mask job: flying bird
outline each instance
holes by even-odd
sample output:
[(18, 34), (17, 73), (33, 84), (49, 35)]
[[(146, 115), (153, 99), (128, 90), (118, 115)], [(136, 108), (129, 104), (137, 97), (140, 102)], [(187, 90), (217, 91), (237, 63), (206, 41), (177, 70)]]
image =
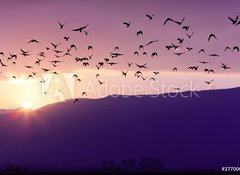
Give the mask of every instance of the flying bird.
[(177, 38), (177, 39), (179, 42), (179, 44), (182, 44), (184, 40), (183, 38)]
[(239, 19), (238, 14), (235, 19), (234, 19), (230, 17), (227, 18), (232, 22), (232, 26), (233, 25), (235, 24), (236, 26), (238, 22), (238, 17)]
[(210, 62), (203, 61), (199, 61), (199, 63), (204, 64), (206, 64)]
[(143, 30), (142, 32), (141, 30), (137, 32), (137, 36), (142, 35), (143, 35)]
[(141, 69), (142, 68), (147, 69), (146, 65), (148, 64), (146, 63), (142, 65), (137, 64), (135, 63), (136, 66)]
[(150, 20), (152, 20), (154, 16), (154, 14), (151, 15), (147, 14), (146, 17)]
[(213, 79), (210, 81), (203, 81), (208, 85), (210, 85), (214, 80)]
[(185, 53), (186, 52), (179, 52), (177, 53), (173, 53), (178, 56), (179, 56)]
[(237, 50), (239, 53), (239, 47), (238, 46), (234, 46), (232, 51), (233, 51)]
[(57, 49), (57, 47), (62, 43), (56, 44), (55, 44), (51, 42), (50, 41), (51, 45), (55, 48), (53, 49)]
[(150, 41), (146, 44), (144, 45), (147, 46), (156, 42), (158, 42), (158, 40), (153, 40), (151, 41)]
[(64, 38), (67, 42), (68, 41), (70, 37), (65, 36)]
[(123, 72), (125, 71), (121, 71), (122, 73), (122, 77), (123, 75), (126, 79), (127, 73), (129, 71)]
[(211, 54), (208, 56), (215, 57), (221, 57), (217, 54)]
[(224, 50), (224, 52), (228, 50), (231, 50), (230, 47), (227, 46)]
[(206, 54), (205, 50), (203, 49), (202, 49), (198, 51), (198, 54), (202, 53)]
[(28, 43), (41, 43), (37, 40), (35, 39), (31, 39), (33, 40), (28, 41)]
[(215, 33), (214, 35), (213, 33), (209, 35), (208, 40), (209, 42), (211, 39), (212, 38), (218, 39), (217, 38), (215, 35)]
[(127, 22), (123, 22), (123, 23), (128, 29), (130, 27), (131, 21)]
[(186, 34), (186, 35), (190, 40), (191, 38), (192, 37), (194, 33), (193, 32), (190, 34)]
[(74, 103), (79, 102), (79, 101), (80, 100), (76, 99), (72, 102)]
[(221, 67), (225, 70), (232, 68), (223, 63), (221, 63)]
[(67, 24), (65, 23), (67, 22), (63, 23), (58, 22), (58, 23), (60, 27), (60, 29), (64, 29), (62, 28)]
[(189, 26), (183, 26), (182, 28), (186, 31), (190, 30), (189, 29)]
[(85, 25), (85, 26), (74, 29), (71, 31), (79, 31), (80, 33), (86, 28), (90, 25), (89, 24)]
[(177, 73), (177, 67), (174, 67), (173, 70), (174, 73), (176, 71)]
[(134, 63), (131, 63), (127, 62), (129, 68), (130, 67), (132, 67), (130, 66)]

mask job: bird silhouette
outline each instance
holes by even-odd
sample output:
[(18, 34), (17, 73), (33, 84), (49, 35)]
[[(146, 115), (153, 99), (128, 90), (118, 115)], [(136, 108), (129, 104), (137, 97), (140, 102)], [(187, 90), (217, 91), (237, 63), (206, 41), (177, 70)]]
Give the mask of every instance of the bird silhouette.
[(78, 78), (78, 75), (76, 74), (75, 73), (72, 77), (76, 79)]
[(147, 58), (147, 52), (143, 52), (142, 54), (144, 57), (144, 54)]
[(233, 51), (237, 50), (239, 53), (239, 47), (238, 46), (234, 46), (232, 51)]
[(117, 45), (114, 49), (114, 51), (119, 51), (119, 47)]
[(142, 32), (141, 30), (137, 32), (137, 36), (142, 35), (143, 35), (143, 30)]
[(172, 44), (172, 46), (175, 50), (179, 48), (180, 47), (182, 46), (180, 45), (178, 45)]
[(177, 67), (175, 67), (174, 66), (173, 71), (177, 71)]
[(178, 87), (173, 88), (177, 91), (178, 91), (182, 90)]
[(186, 35), (190, 40), (191, 38), (192, 37), (194, 33), (193, 32), (190, 34), (186, 34)]
[(143, 45), (139, 45), (138, 49), (141, 50), (141, 49), (144, 50), (144, 46)]
[(173, 19), (169, 18), (168, 18), (164, 21), (163, 25), (166, 25), (168, 21), (169, 22), (175, 22)]
[(60, 27), (60, 29), (64, 29), (62, 28), (67, 24), (65, 23), (67, 22), (63, 23), (58, 22), (58, 23)]
[(0, 63), (2, 67), (7, 67), (7, 65), (3, 63), (1, 59), (0, 58)]
[(203, 49), (202, 49), (198, 51), (198, 54), (202, 53), (206, 54), (205, 50)]
[(211, 33), (208, 38), (208, 41), (212, 40), (210, 39), (213, 38), (217, 39), (218, 38), (214, 35), (216, 34)]
[(206, 64), (210, 62), (203, 61), (199, 61), (199, 63), (204, 64)]
[(93, 48), (90, 44), (88, 47), (88, 50), (93, 50)]
[(22, 49), (20, 49), (21, 53), (21, 55), (23, 55), (25, 57), (30, 55), (29, 52), (30, 51), (25, 51)]
[(120, 63), (110, 62), (108, 63), (106, 63), (112, 66)]
[(230, 17), (227, 18), (232, 22), (233, 26), (235, 23), (235, 26), (238, 22), (238, 17), (239, 19), (238, 14), (235, 19), (234, 19)]
[(85, 67), (90, 65), (89, 64), (88, 62), (87, 62), (83, 62), (83, 64)]
[(230, 47), (227, 46), (224, 50), (225, 53), (227, 50), (231, 50)]
[(154, 14), (151, 15), (147, 14), (146, 17), (150, 20), (152, 20), (154, 16)]
[(52, 70), (49, 69), (43, 68), (41, 68), (44, 72), (48, 72)]
[(123, 23), (128, 29), (130, 27), (131, 23), (131, 21), (127, 22), (123, 22)]
[(131, 63), (127, 62), (129, 68), (130, 67), (131, 67), (133, 63)]
[(177, 39), (179, 42), (179, 44), (182, 44), (184, 40), (183, 38), (177, 38)]
[(152, 72), (156, 75), (158, 75), (160, 73), (157, 71)]
[(157, 52), (153, 52), (151, 55), (152, 59), (154, 56), (158, 56)]
[(108, 58), (104, 58), (105, 63), (106, 62), (109, 62), (109, 59)]
[(124, 55), (125, 54), (119, 53), (110, 53), (111, 57), (113, 58)]
[(186, 52), (178, 52), (173, 54), (175, 54), (175, 55), (179, 56), (185, 53)]
[(185, 48), (189, 51), (193, 50), (193, 48), (189, 47), (187, 47)]
[(41, 83), (45, 83), (47, 81), (43, 79), (39, 82)]
[(147, 46), (156, 42), (158, 42), (158, 38), (157, 40), (152, 40), (150, 41), (146, 44), (144, 45)]
[(85, 96), (83, 95), (87, 96), (87, 93), (86, 92), (82, 92), (82, 96)]
[(80, 100), (76, 99), (72, 102), (75, 103), (80, 102), (78, 101)]
[(87, 36), (88, 35), (88, 31), (84, 31), (85, 35)]
[(142, 65), (136, 64), (135, 64), (138, 68), (143, 69), (141, 68), (147, 69), (146, 65), (148, 64), (146, 63)]
[(102, 81), (98, 80), (99, 84), (99, 85), (103, 85), (104, 83)]
[(214, 80), (213, 79), (210, 81), (203, 81), (208, 85), (210, 85)]
[(214, 73), (215, 75), (215, 72), (212, 68), (211, 70), (210, 68), (209, 73)]
[(185, 19), (185, 17), (183, 17), (183, 18), (180, 22), (176, 21), (173, 22), (177, 23), (180, 27), (181, 24), (182, 26), (182, 24)]
[(33, 40), (28, 41), (28, 43), (41, 43), (37, 40), (35, 39), (31, 39)]
[(211, 54), (208, 56), (213, 57), (220, 57), (220, 55), (216, 54)]
[(152, 76), (149, 80), (155, 81), (157, 80), (153, 77)]
[(75, 44), (71, 44), (70, 46), (70, 50), (71, 49), (75, 48), (73, 49), (77, 50), (77, 48)]
[(186, 31), (190, 30), (189, 29), (189, 26), (183, 26), (182, 28)]
[(24, 66), (24, 67), (29, 69), (33, 69), (35, 67), (29, 66)]
[(88, 24), (87, 25), (71, 30), (74, 31), (79, 31), (80, 33), (86, 28), (90, 25)]
[(138, 51), (135, 51), (134, 54), (134, 56), (139, 56), (139, 55)]
[(50, 41), (51, 45), (55, 48), (53, 49), (57, 49), (57, 47), (62, 43), (56, 44), (55, 44), (51, 42)]
[(223, 63), (221, 63), (221, 67), (225, 70), (232, 68)]
[(68, 41), (70, 37), (65, 36), (64, 38), (67, 42)]
[(170, 50), (171, 48), (175, 48), (171, 45), (164, 46), (168, 49), (166, 50)]
[(122, 77), (123, 75), (126, 79), (127, 73), (129, 71), (123, 72), (125, 71), (121, 71), (122, 73)]

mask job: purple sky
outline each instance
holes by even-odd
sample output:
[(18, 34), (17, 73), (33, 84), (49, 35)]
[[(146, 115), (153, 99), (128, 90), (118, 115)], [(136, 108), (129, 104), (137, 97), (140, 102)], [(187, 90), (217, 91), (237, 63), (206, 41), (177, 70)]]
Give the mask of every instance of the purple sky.
[[(76, 63), (73, 58), (87, 56), (93, 54), (93, 59), (86, 71), (90, 71), (89, 75), (84, 74), (81, 78), (84, 79), (83, 84), (89, 81), (95, 81), (94, 87), (98, 85), (95, 78), (96, 70), (96, 64), (106, 58), (110, 58), (109, 52), (113, 52), (115, 45), (120, 48), (120, 53), (124, 53), (124, 56), (111, 60), (120, 64), (115, 66), (105, 65), (103, 70), (97, 73), (102, 74), (101, 81), (109, 81), (110, 85), (118, 83), (113, 80), (121, 80), (121, 70), (126, 71), (132, 71), (127, 80), (131, 86), (143, 83), (132, 76), (137, 69), (135, 65), (130, 68), (127, 67), (127, 61), (139, 64), (147, 63), (148, 69), (143, 76), (148, 78), (153, 77), (152, 71), (161, 71), (160, 76), (155, 78), (160, 81), (165, 81), (167, 85), (175, 83), (178, 87), (189, 82), (186, 80), (192, 80), (201, 87), (198, 89), (210, 89), (203, 82), (215, 79), (213, 86), (215, 88), (229, 88), (234, 86), (238, 86), (239, 79), (238, 74), (240, 67), (239, 53), (230, 51), (224, 52), (225, 47), (239, 46), (239, 34), (240, 26), (233, 26), (227, 16), (235, 18), (239, 11), (240, 1), (214, 1), (170, 0), (166, 1), (158, 0), (67, 0), (0, 0), (1, 29), (0, 36), (0, 51), (6, 53), (4, 57), (0, 56), (3, 62), (9, 66), (6, 68), (0, 68), (0, 73), (1, 85), (5, 94), (0, 95), (11, 100), (8, 102), (0, 104), (3, 107), (20, 105), (23, 100), (15, 103), (13, 97), (18, 93), (22, 95), (21, 99), (27, 96), (17, 87), (10, 89), (14, 96), (8, 97), (5, 92), (10, 92), (9, 85), (6, 81), (10, 81), (12, 76), (24, 79), (33, 71), (37, 72), (36, 81), (43, 78), (42, 72), (40, 68), (45, 67), (61, 73), (74, 73), (85, 70), (81, 63)], [(48, 61), (56, 59), (52, 51), (46, 51), (45, 47), (52, 48), (50, 41), (54, 43), (61, 43), (58, 49), (65, 51), (71, 44), (75, 44), (79, 50), (71, 52), (72, 56), (58, 59), (65, 62), (55, 69)], [(179, 57), (173, 54), (173, 50), (167, 51), (165, 45), (178, 44), (177, 37), (184, 38), (184, 41), (178, 52), (187, 52)], [(132, 54), (137, 51), (140, 44), (145, 44), (151, 40), (159, 39), (159, 41), (145, 48), (148, 55), (147, 57), (141, 55), (143, 51), (139, 51), (140, 55), (139, 57)], [(179, 21), (185, 16), (185, 20), (181, 26), (172, 23), (163, 26), (164, 20), (169, 17)], [(47, 57), (39, 68), (35, 63), (40, 51), (45, 51)], [(11, 65), (11, 62), (6, 62), (10, 52), (18, 55), (17, 66)], [(87, 24), (91, 24), (87, 27), (88, 36), (82, 33), (72, 32), (73, 29)], [(202, 73), (204, 68), (214, 69), (217, 75), (207, 75)], [(31, 57), (24, 57), (20, 55), (20, 48), (31, 52)], [(218, 39), (208, 42), (207, 40), (210, 33), (214, 33)], [(39, 40), (41, 44), (27, 44), (27, 42), (33, 38)], [(220, 66), (221, 63), (228, 64), (232, 69), (225, 71)], [(199, 66), (198, 72), (193, 72), (186, 68), (190, 66)], [(67, 23), (61, 31), (59, 28), (58, 21)], [(151, 21), (146, 18), (145, 14), (156, 14)], [(217, 53), (221, 56), (217, 58), (208, 57), (208, 54)], [(128, 29), (122, 24), (131, 20), (131, 25)], [(136, 37), (136, 33), (140, 30), (144, 32), (143, 36)], [(200, 65), (199, 60), (211, 62), (206, 65)], [(35, 67), (32, 71), (23, 67), (27, 65)], [(149, 57), (153, 52), (157, 52), (158, 56), (154, 58)], [(189, 26), (189, 30), (186, 33), (182, 28), (182, 26)], [(198, 51), (203, 48), (207, 54), (198, 54)], [(194, 33), (192, 39), (187, 39), (186, 34), (190, 34)], [(86, 50), (88, 45), (92, 45), (94, 49), (91, 51)], [(65, 42), (63, 36), (70, 36), (69, 42)], [(172, 70), (175, 66), (179, 71), (173, 75)], [(151, 93), (148, 87), (141, 93)], [(186, 47), (192, 47), (193, 51), (190, 52), (186, 51)], [(80, 94), (84, 91), (85, 87), (82, 86)], [(13, 92), (14, 88), (17, 88), (15, 95)]]

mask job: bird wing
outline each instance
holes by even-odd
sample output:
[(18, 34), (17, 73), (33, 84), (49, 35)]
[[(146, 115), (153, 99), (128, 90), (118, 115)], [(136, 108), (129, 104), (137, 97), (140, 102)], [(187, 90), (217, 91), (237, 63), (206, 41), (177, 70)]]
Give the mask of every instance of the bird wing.
[(230, 17), (228, 17), (229, 21), (230, 19), (233, 24), (235, 23), (235, 20)]
[(78, 29), (74, 29), (71, 31), (80, 31), (80, 28), (76, 28)]
[(174, 21), (170, 18), (167, 18), (164, 23), (163, 25), (164, 25), (169, 21)]

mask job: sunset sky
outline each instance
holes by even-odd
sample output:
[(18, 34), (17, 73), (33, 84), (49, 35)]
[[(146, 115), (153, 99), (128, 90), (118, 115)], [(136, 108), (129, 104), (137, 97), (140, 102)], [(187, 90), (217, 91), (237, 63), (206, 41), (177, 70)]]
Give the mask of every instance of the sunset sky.
[[(188, 0), (89, 0), (0, 0), (0, 20), (1, 24), (0, 35), (0, 52), (4, 53), (0, 58), (7, 67), (0, 67), (0, 108), (18, 108), (27, 102), (36, 107), (70, 98), (82, 98), (82, 92), (87, 92), (87, 98), (98, 98), (113, 94), (155, 94), (171, 91), (176, 92), (175, 88), (179, 87), (182, 91), (191, 90), (205, 90), (237, 87), (240, 83), (240, 53), (236, 51), (223, 51), (227, 47), (240, 46), (239, 41), (240, 25), (232, 25), (228, 17), (235, 19), (239, 11), (240, 2), (236, 0), (229, 1), (225, 0), (214, 1), (204, 0), (200, 1)], [(132, 62), (141, 65), (147, 63), (148, 69), (142, 70), (145, 81), (133, 76), (138, 69), (135, 64), (128, 68), (127, 62)], [(93, 55), (87, 67), (83, 66), (81, 62), (75, 62), (75, 57), (86, 57)], [(184, 38), (184, 41), (177, 50), (167, 50), (164, 46), (174, 44), (179, 46), (177, 38)], [(144, 48), (148, 55), (142, 56), (143, 51), (138, 49), (140, 44), (144, 45), (153, 39), (159, 41)], [(59, 54), (60, 58), (56, 58), (51, 43), (60, 44), (57, 49), (64, 52)], [(90, 24), (86, 29), (89, 35), (71, 30)], [(171, 22), (162, 25), (168, 17), (180, 22), (185, 17), (181, 26)], [(76, 44), (77, 50), (73, 49), (69, 52), (72, 56), (62, 56), (72, 44)], [(110, 52), (119, 52), (125, 55), (115, 58), (111, 58)], [(117, 65), (111, 66), (105, 63), (104, 58), (109, 58), (111, 63), (116, 61)], [(56, 68), (49, 62), (55, 60), (63, 61)], [(30, 52), (30, 56), (22, 57), (20, 49)], [(226, 71), (220, 67), (222, 62), (232, 68)], [(17, 59), (8, 60), (9, 53), (18, 55)], [(203, 73), (205, 68), (214, 70), (215, 74)], [(104, 67), (97, 71), (96, 66), (100, 62), (104, 62)], [(198, 71), (194, 72), (188, 69), (189, 66), (198, 66)], [(208, 37), (212, 32), (218, 39), (211, 39), (208, 43)], [(82, 82), (77, 82), (71, 75), (77, 74)], [(28, 77), (33, 71), (38, 73), (33, 79)], [(122, 77), (121, 71), (128, 71), (127, 78)], [(39, 67), (35, 63), (38, 58), (43, 60)], [(50, 73), (44, 73), (41, 68), (51, 69)], [(207, 54), (198, 54), (199, 49), (204, 49)], [(147, 19), (146, 14), (154, 15), (152, 20)], [(58, 22), (67, 24), (61, 30)], [(33, 39), (37, 40), (41, 43), (27, 43)], [(46, 58), (39, 56), (39, 52), (45, 52)], [(173, 55), (177, 52), (186, 52), (180, 56)], [(123, 23), (131, 21), (129, 29)], [(137, 32), (143, 30), (143, 35), (137, 37)], [(157, 52), (158, 56), (151, 58), (152, 52)], [(193, 32), (193, 36), (190, 40), (186, 35)], [(204, 81), (215, 80), (208, 86)], [(210, 54), (218, 54), (220, 57), (209, 57)], [(198, 61), (206, 61), (210, 63), (203, 65)], [(187, 51), (185, 47), (192, 47), (193, 51)], [(152, 71), (160, 71), (159, 75), (154, 75)], [(182, 26), (189, 26), (189, 30), (185, 31)], [(139, 56), (133, 56), (135, 51), (139, 51)], [(66, 35), (70, 37), (68, 41), (63, 40)], [(93, 46), (93, 50), (88, 50), (89, 45)], [(115, 46), (119, 47), (119, 51), (114, 51)], [(33, 66), (32, 70), (23, 66)], [(172, 71), (174, 67), (178, 68), (177, 72)], [(60, 76), (51, 74), (56, 71)], [(100, 86), (98, 80), (105, 83)], [(47, 83), (39, 83), (44, 79)], [(11, 65), (14, 60), (17, 65)], [(155, 82), (148, 79), (155, 78)], [(101, 74), (97, 79), (96, 74)], [(46, 51), (46, 47), (51, 48)]]

